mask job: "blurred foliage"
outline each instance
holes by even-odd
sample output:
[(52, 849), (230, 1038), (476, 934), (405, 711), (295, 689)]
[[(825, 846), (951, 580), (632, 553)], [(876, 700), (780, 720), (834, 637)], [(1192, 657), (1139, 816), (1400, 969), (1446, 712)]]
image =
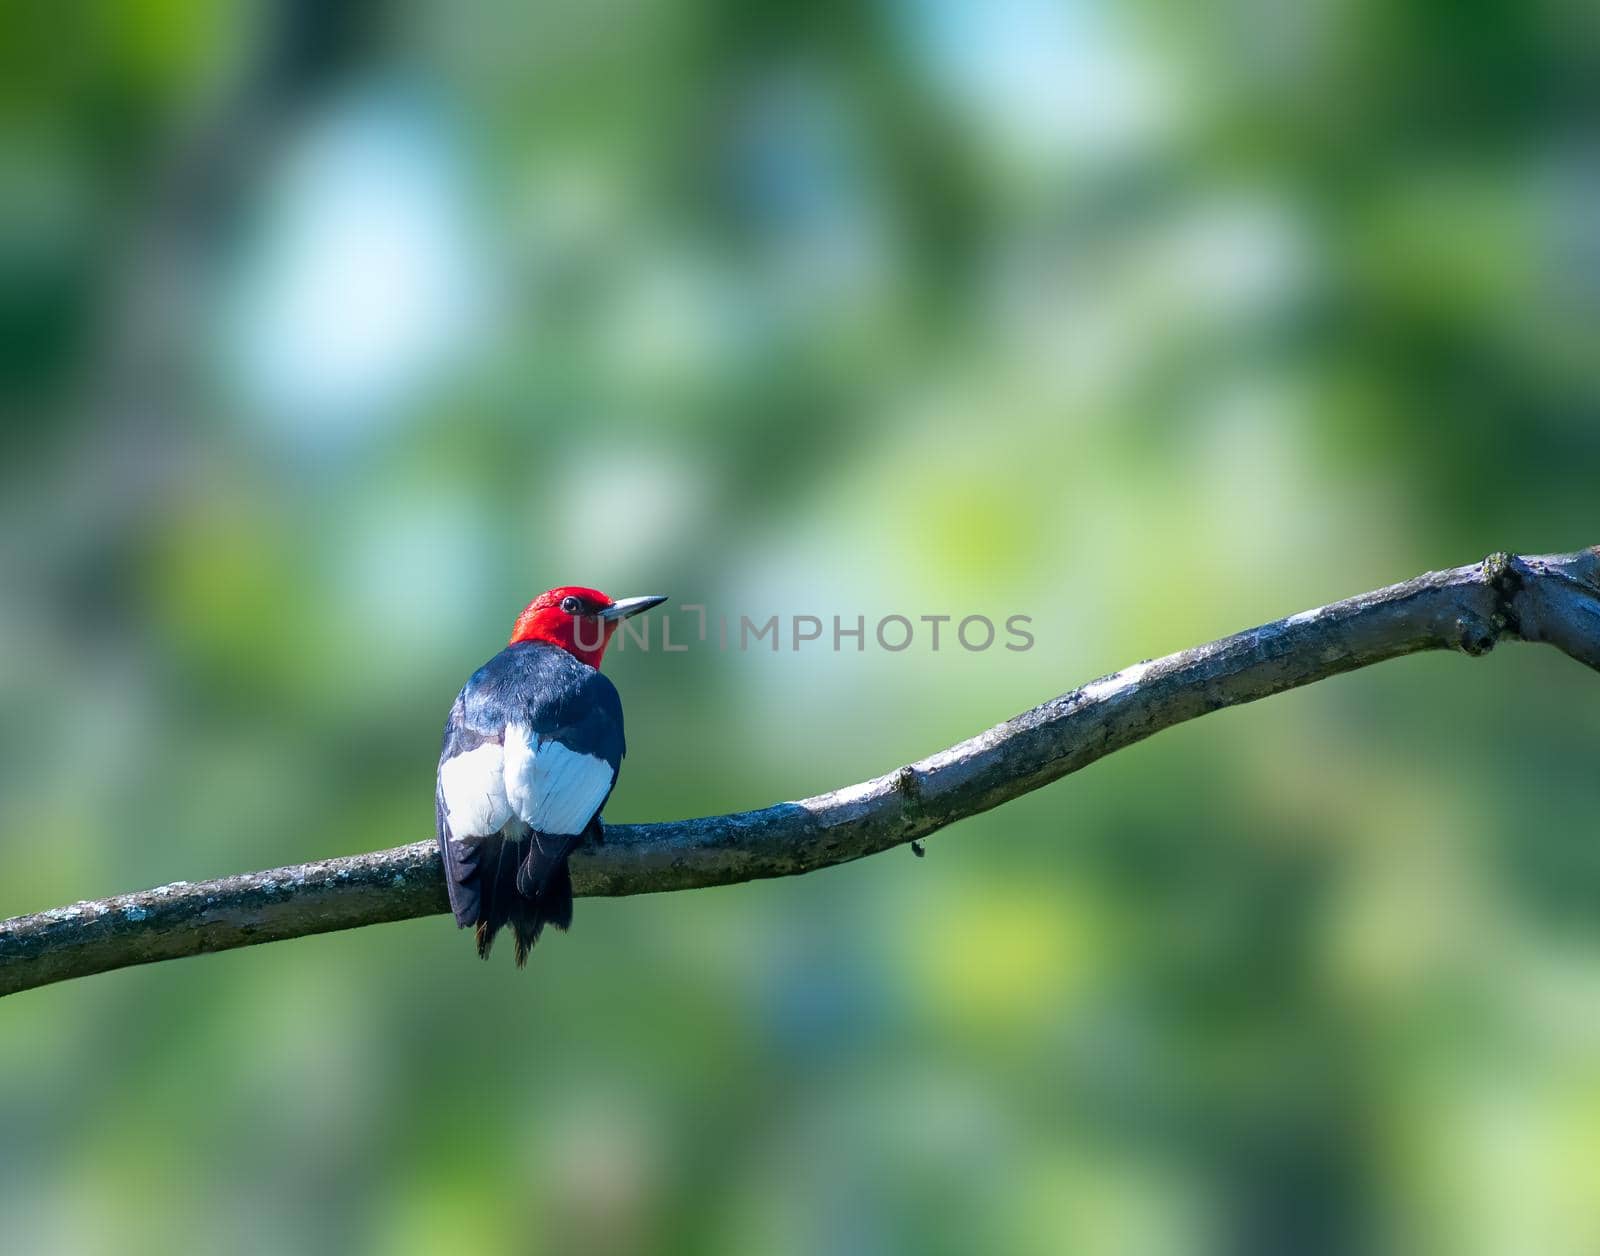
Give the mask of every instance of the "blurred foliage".
[[(629, 708), (631, 756), (609, 814), (633, 821), (759, 805), (874, 775), (1125, 663), (1495, 549), (1554, 550), (1597, 542), (1600, 19), (1566, 0), (1221, 2), (554, 3), (13, 3), (4, 22), (0, 106), (0, 914), (426, 837), (438, 730), (454, 691), (537, 589), (569, 581), (674, 596), (718, 615), (1031, 614), (1032, 651), (624, 650), (608, 662)], [(10, 1251), (298, 1251), (1585, 1251), (1600, 1248), (1600, 1042), (1593, 678), (1529, 649), (1486, 660), (1419, 656), (1181, 729), (930, 841), (926, 861), (901, 852), (793, 881), (579, 906), (576, 930), (541, 946), (526, 974), (479, 963), (442, 917), (44, 988), (0, 1003), (0, 1214)]]

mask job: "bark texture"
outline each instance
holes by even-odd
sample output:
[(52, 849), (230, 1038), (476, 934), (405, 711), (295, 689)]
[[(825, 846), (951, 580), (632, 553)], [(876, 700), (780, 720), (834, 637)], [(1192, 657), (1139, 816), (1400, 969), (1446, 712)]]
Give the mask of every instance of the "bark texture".
[[(580, 895), (616, 896), (700, 887), (809, 872), (904, 844), (1050, 783), (1118, 749), (1192, 718), (1402, 655), (1439, 648), (1481, 656), (1503, 639), (1547, 643), (1600, 671), (1600, 547), (1566, 555), (1525, 558), (1499, 553), (1476, 565), (1431, 573), (1129, 668), (1072, 690), (948, 749), (870, 780), (818, 796), (743, 813), (646, 825), (608, 825), (604, 844), (585, 847), (571, 857), (575, 890)], [(437, 849), (431, 840), (388, 850), (196, 883), (182, 883), (0, 921), (0, 995), (130, 965), (448, 911)]]

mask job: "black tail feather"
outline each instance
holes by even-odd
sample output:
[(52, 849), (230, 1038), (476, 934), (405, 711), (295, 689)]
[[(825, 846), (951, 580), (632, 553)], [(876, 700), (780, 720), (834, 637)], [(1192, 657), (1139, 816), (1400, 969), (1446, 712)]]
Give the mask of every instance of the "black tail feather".
[(470, 884), (478, 905), (477, 919), (460, 923), (474, 923), (478, 954), (487, 959), (498, 931), (509, 924), (514, 937), (516, 963), (521, 968), (546, 925), (567, 931), (573, 920), (573, 890), (568, 860), (569, 853), (583, 838), (537, 834), (517, 838), (501, 834), (479, 839)]
[(500, 835), (493, 835), (480, 840), (474, 882), (478, 891), (480, 906), (475, 932), (477, 948), (480, 957), (487, 959), (496, 936), (517, 911), (520, 900), (516, 887), (516, 871), (522, 859), (522, 841)]
[(568, 860), (564, 857), (553, 871), (540, 901), (540, 907), (545, 923), (562, 931), (569, 930), (573, 917), (573, 888)]

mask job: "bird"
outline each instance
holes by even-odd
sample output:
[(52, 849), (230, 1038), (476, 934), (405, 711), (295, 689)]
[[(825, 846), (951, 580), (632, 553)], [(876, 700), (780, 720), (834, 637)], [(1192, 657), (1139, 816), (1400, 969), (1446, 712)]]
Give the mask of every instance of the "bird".
[(458, 927), (474, 927), (478, 954), (487, 960), (497, 933), (508, 924), (514, 937), (516, 965), (522, 967), (545, 926), (570, 928), (574, 900), (567, 857), (587, 837), (602, 838), (601, 812), (616, 783), (625, 749), (623, 710), (617, 689), (598, 668), (618, 624), (667, 600), (665, 595), (613, 599), (593, 587), (561, 586), (540, 593), (518, 615), (508, 645), (471, 675), (454, 701), (445, 725), (436, 785), (437, 834), (451, 907)]

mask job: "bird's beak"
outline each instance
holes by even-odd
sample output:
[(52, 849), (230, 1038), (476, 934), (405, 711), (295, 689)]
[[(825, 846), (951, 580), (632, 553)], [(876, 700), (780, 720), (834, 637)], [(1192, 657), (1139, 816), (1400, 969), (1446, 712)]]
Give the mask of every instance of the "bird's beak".
[(603, 621), (620, 621), (648, 610), (668, 600), (668, 595), (653, 595), (616, 600), (599, 612), (599, 618)]

